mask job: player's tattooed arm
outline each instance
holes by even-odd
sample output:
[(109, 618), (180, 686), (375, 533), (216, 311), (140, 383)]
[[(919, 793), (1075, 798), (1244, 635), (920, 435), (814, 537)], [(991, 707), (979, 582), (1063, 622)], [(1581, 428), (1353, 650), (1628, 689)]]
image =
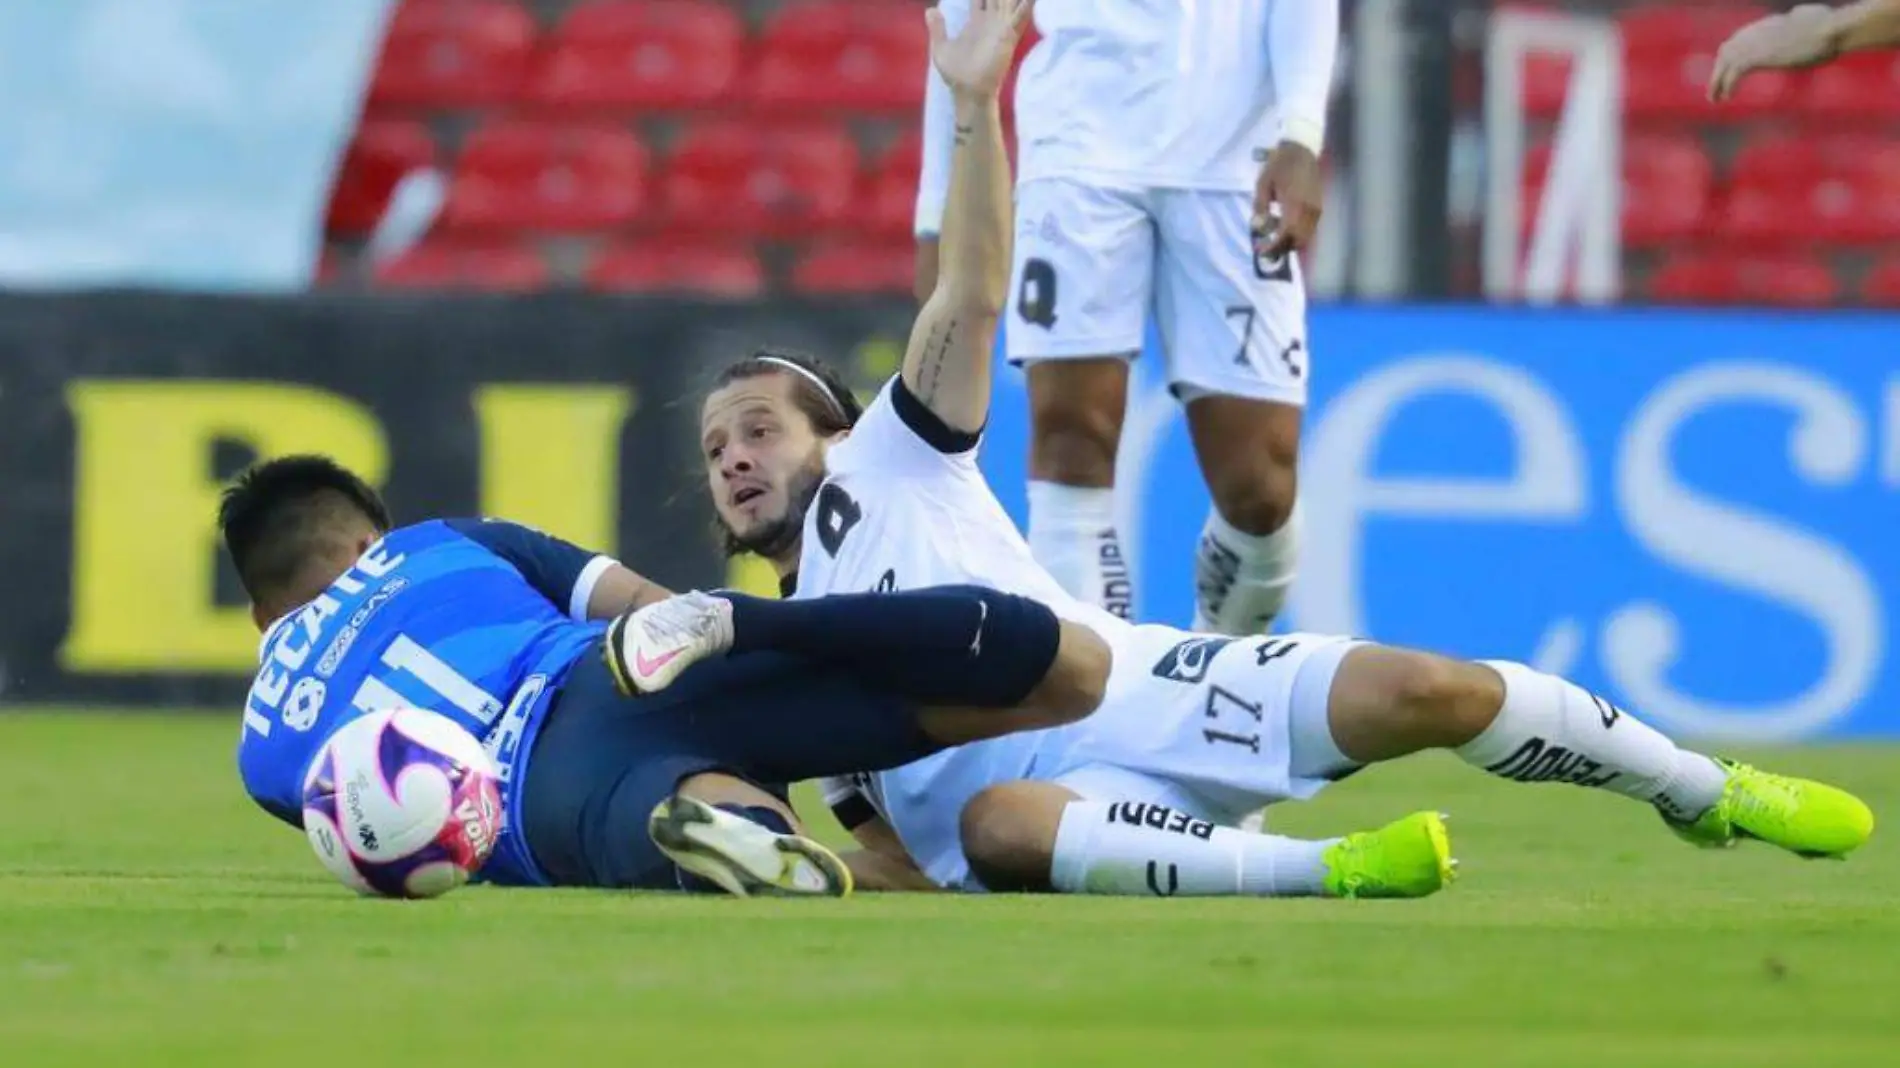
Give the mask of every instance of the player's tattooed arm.
[(932, 61), (948, 86), (954, 103), (954, 140), (948, 196), (938, 243), (939, 267), (936, 284), (920, 312), (909, 341), (901, 376), (910, 391), (953, 430), (975, 434), (986, 424), (989, 406), (991, 352), (1008, 291), (1012, 218), (1010, 173), (1001, 126), (998, 91), (1033, 7), (1032, 0), (971, 0), (968, 22), (954, 38), (948, 35), (941, 11), (928, 12)]
[[(916, 241), (914, 293), (919, 305), (924, 304), (935, 290), (939, 271), (939, 241), (948, 189), (955, 123), (950, 88), (933, 63), (927, 62), (924, 70), (925, 83), (921, 127), (922, 154), (913, 224)], [(961, 32), (970, 12), (970, 0), (939, 0), (937, 6), (950, 32)]]
[(610, 620), (672, 596), (672, 592), (629, 568), (615, 562), (603, 573), (589, 595), (587, 606), (587, 618), (591, 620)]

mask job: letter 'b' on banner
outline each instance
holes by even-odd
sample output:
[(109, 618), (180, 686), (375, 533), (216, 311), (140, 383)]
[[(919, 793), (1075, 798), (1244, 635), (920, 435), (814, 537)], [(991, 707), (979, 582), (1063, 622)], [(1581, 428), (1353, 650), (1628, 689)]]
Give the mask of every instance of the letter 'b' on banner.
[(326, 453), (377, 485), (385, 478), (387, 459), (383, 430), (366, 406), (326, 390), (284, 384), (78, 379), (65, 391), (76, 424), (72, 626), (58, 655), (65, 669), (104, 674), (241, 670), (257, 639), (247, 608), (216, 603), (216, 569), (220, 547), (215, 520), (221, 486), (213, 458), (219, 444), (236, 444), (262, 458), (305, 451)]

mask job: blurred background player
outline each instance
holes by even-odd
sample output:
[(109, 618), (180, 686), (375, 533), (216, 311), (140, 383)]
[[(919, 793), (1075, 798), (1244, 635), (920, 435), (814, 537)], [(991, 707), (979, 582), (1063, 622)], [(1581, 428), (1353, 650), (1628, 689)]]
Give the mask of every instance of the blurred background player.
[[(1195, 629), (1237, 634), (1264, 631), (1284, 604), (1298, 561), (1296, 467), (1308, 361), (1303, 280), (1298, 254), (1314, 236), (1324, 195), (1320, 163), (1338, 36), (1338, 0), (1042, 0), (1034, 17), (1041, 38), (1023, 61), (1019, 79), (1017, 225), (1007, 344), (1008, 358), (1026, 367), (1032, 414), (1028, 528), (1035, 557), (1076, 597), (1126, 617), (1131, 611), (1130, 559), (1116, 526), (1113, 484), (1133, 357), (1143, 349), (1145, 318), (1153, 312), (1161, 335), (1169, 388), (1182, 404), (1212, 504), (1197, 550)], [(926, 94), (923, 166), (916, 211), (918, 294), (932, 292), (949, 169), (950, 102), (942, 76), (932, 70)], [(941, 6), (953, 31), (966, 19), (970, 0), (946, 0)]]
[(1900, 46), (1900, 0), (1865, 0), (1838, 8), (1825, 4), (1803, 4), (1783, 14), (1765, 17), (1738, 30), (1724, 42), (1717, 55), (1708, 90), (1713, 101), (1726, 101), (1749, 74), (1759, 70), (1801, 68), (1824, 64), (1848, 53)]

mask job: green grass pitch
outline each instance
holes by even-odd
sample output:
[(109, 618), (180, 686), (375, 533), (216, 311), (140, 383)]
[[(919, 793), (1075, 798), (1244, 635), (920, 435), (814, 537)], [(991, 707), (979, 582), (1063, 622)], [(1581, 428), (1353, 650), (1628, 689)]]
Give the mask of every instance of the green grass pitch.
[[(1276, 818), (1276, 829), (1305, 834), (1357, 828), (1425, 806), (1449, 810), (1464, 877), (1450, 892), (1423, 902), (1230, 901), (865, 896), (846, 902), (755, 902), (607, 893), (464, 890), (431, 904), (359, 900), (329, 880), (300, 838), (251, 808), (235, 779), (233, 717), (0, 715), (0, 1066), (447, 1065), (1107, 1066), (1278, 1065), (1900, 1065), (1900, 851), (1889, 832), (1848, 863), (1802, 862), (1760, 847), (1706, 855), (1675, 842), (1649, 812), (1621, 800), (1560, 787), (1492, 783), (1449, 760), (1421, 759), (1366, 774)], [(1871, 746), (1753, 754), (1776, 766), (1837, 779), (1889, 816), (1900, 802), (1899, 751)]]

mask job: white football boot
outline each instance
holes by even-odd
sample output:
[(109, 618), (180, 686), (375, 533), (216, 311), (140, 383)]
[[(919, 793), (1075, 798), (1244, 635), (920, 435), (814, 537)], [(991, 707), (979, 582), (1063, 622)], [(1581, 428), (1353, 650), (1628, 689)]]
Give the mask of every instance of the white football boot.
[(666, 688), (691, 664), (726, 653), (733, 644), (732, 604), (727, 600), (697, 591), (671, 597), (615, 619), (609, 627), (602, 653), (618, 687), (623, 694), (651, 693)]
[(854, 881), (846, 864), (828, 848), (806, 837), (778, 833), (749, 819), (683, 795), (676, 795), (657, 805), (649, 819), (648, 831), (656, 846), (680, 868), (709, 881), (736, 896), (788, 896), (843, 897), (851, 895)]

